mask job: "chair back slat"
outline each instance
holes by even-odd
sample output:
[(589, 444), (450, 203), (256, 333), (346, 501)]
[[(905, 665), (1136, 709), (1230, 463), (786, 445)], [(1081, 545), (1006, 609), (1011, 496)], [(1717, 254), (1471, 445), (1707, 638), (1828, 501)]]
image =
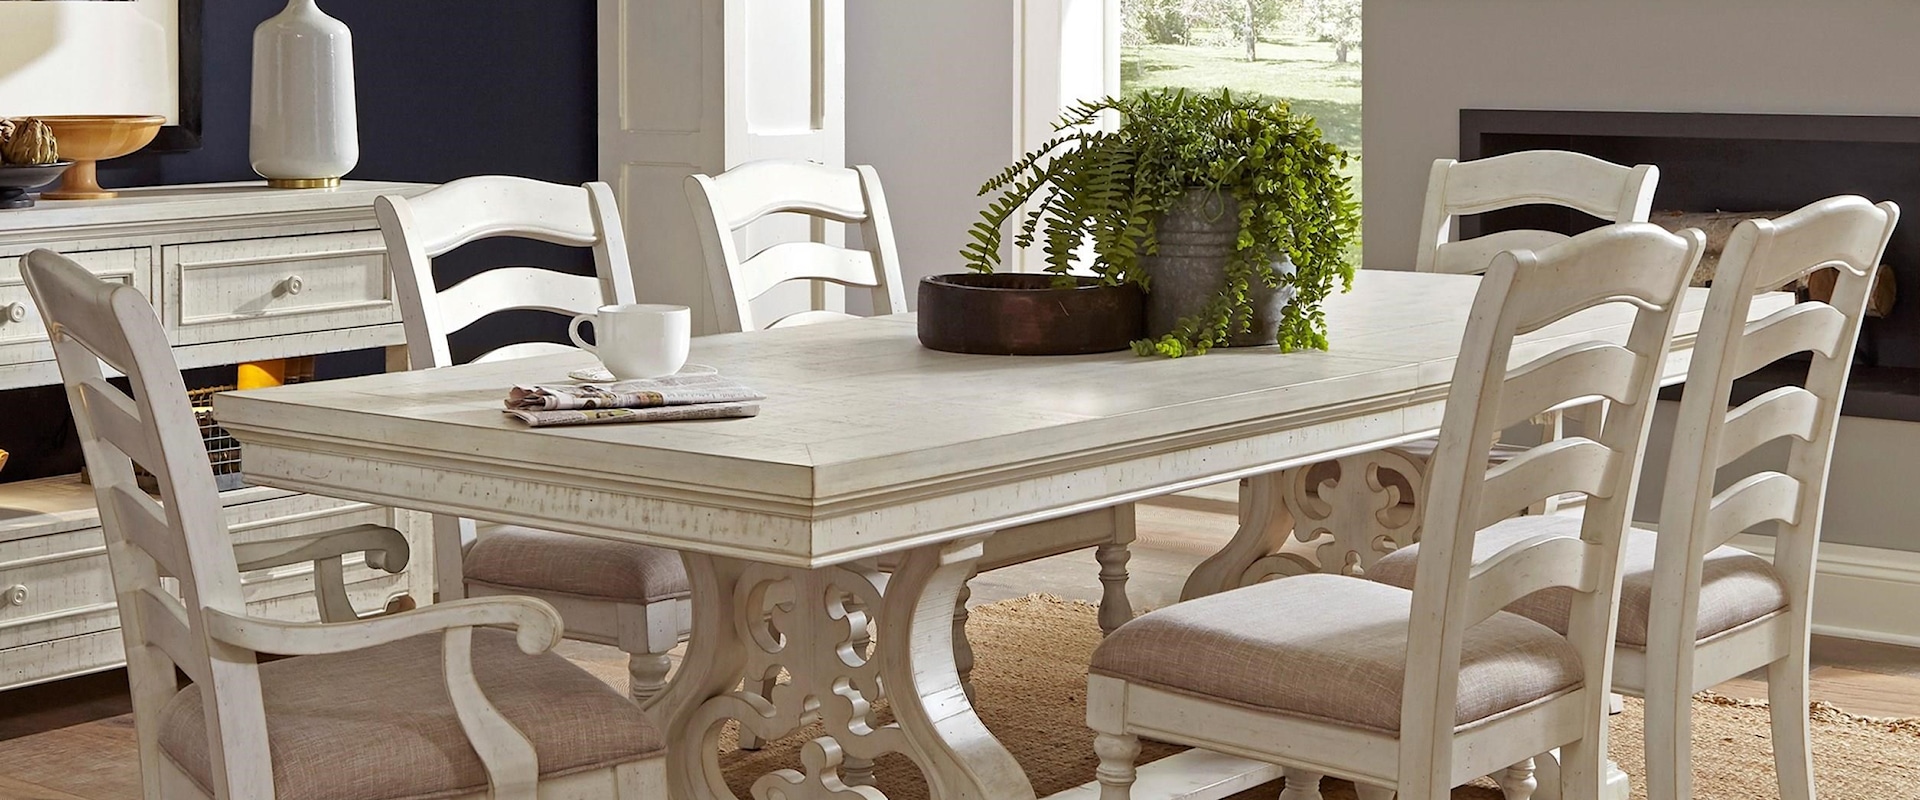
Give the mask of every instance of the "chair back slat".
[(1810, 302), (1796, 304), (1746, 325), (1732, 368), (1734, 376), (1744, 376), (1788, 356), (1809, 351), (1830, 357), (1838, 348), (1846, 345), (1845, 339), (1849, 334), (1849, 321), (1845, 313), (1826, 303)]
[(524, 342), (504, 346), (484, 353), (472, 359), (470, 363), (483, 363), (521, 358), (562, 354), (576, 352), (577, 348), (571, 345), (548, 342)]
[[(1523, 269), (1521, 282), (1527, 290), (1515, 293), (1506, 311), (1511, 315), (1516, 335), (1525, 335), (1585, 309), (1622, 301), (1645, 310), (1660, 310), (1670, 303), (1670, 261), (1665, 257), (1673, 244), (1650, 236), (1622, 236), (1611, 240), (1605, 252), (1592, 252), (1590, 257), (1532, 264)], [(1620, 375), (1619, 380), (1630, 380), (1632, 376)]]
[(1517, 229), (1492, 233), (1469, 239), (1444, 243), (1437, 246), (1431, 271), (1444, 274), (1481, 274), (1500, 253), (1511, 250), (1541, 250), (1566, 241), (1570, 236), (1556, 232), (1525, 229)]
[[(448, 337), (479, 320), (502, 311), (533, 309), (571, 315), (590, 312), (600, 306), (634, 302), (635, 296), (627, 246), (611, 187), (601, 182), (567, 186), (508, 176), (478, 176), (457, 180), (412, 197), (385, 195), (375, 199), (376, 215), (385, 238), (412, 369), (453, 366)], [(432, 260), (461, 245), (497, 237), (519, 238), (592, 249), (596, 267), (593, 277), (527, 267), (504, 267), (481, 272), (443, 291), (436, 288)]]
[[(176, 694), (176, 667), (201, 684), (214, 794), (224, 797), (273, 797), (271, 765), (258, 760), (227, 760), (225, 740), (264, 741), (266, 733), (258, 670), (252, 655), (214, 644), (205, 637), (207, 609), (244, 615), (245, 600), (221, 501), (182, 378), (153, 306), (134, 288), (100, 279), (56, 252), (36, 250), (23, 259), (23, 274), (49, 330), (95, 492), (115, 587), (137, 731), (142, 743), (157, 741), (161, 708)], [(141, 491), (133, 474), (133, 452), (158, 481), (158, 500)], [(150, 795), (158, 793), (161, 766), (142, 758), (142, 780)], [(103, 379), (105, 367), (123, 373), (131, 391), (123, 393)], [(176, 582), (182, 602), (163, 600), (162, 573)], [(131, 431), (128, 422), (137, 421), (144, 431)]]
[(740, 292), (751, 298), (758, 298), (778, 285), (790, 280), (809, 279), (827, 281), (850, 287), (872, 287), (879, 283), (872, 254), (865, 251), (850, 250), (816, 242), (787, 242), (774, 245), (746, 260), (742, 266), (746, 282)]
[(154, 440), (130, 398), (102, 378), (87, 378), (78, 384), (78, 393), (87, 406), (98, 436), (129, 456), (134, 463), (142, 466), (163, 463)]
[(1430, 173), (1421, 237), (1415, 260), (1415, 271), (1478, 274), (1486, 270), (1497, 253), (1515, 249), (1538, 250), (1564, 239), (1560, 234), (1541, 232), (1495, 234), (1461, 243), (1452, 241), (1458, 217), (1526, 205), (1552, 205), (1571, 208), (1608, 222), (1643, 222), (1648, 219), (1659, 171), (1651, 166), (1625, 167), (1583, 154), (1539, 149), (1466, 162), (1443, 159), (1436, 161)]
[(1719, 443), (1716, 465), (1722, 468), (1770, 441), (1791, 436), (1803, 442), (1811, 442), (1817, 428), (1822, 405), (1820, 398), (1802, 387), (1786, 386), (1771, 390), (1750, 400), (1727, 414)]
[(1594, 591), (1597, 570), (1593, 569), (1601, 554), (1593, 552), (1597, 546), (1580, 539), (1561, 536), (1543, 535), (1516, 542), (1475, 568), (1469, 576), (1476, 589), (1470, 600), (1472, 604), (1465, 616), (1470, 625), (1484, 620), (1522, 598), (1541, 590), (1559, 587), (1572, 587), (1577, 593)]
[(593, 246), (601, 239), (601, 227), (590, 195), (583, 188), (509, 176), (482, 176), (457, 180), (407, 200), (414, 217), (414, 236), (423, 253), (433, 258), (477, 240), (499, 237), (524, 238), (577, 247)]
[(1622, 346), (1606, 342), (1590, 341), (1574, 344), (1531, 362), (1515, 371), (1501, 387), (1496, 425), (1500, 431), (1515, 426), (1542, 412), (1565, 404), (1570, 397), (1580, 399), (1598, 397), (1610, 400), (1625, 400), (1622, 394), (1636, 386), (1640, 370), (1647, 368), (1645, 360)]
[(769, 159), (748, 162), (706, 181), (707, 195), (717, 213), (716, 218), (726, 230), (738, 230), (764, 217), (778, 213), (799, 213), (846, 223), (859, 223), (869, 218), (870, 214), (859, 174), (854, 170), (795, 160)]
[(1712, 497), (1707, 511), (1704, 536), (1709, 550), (1722, 545), (1740, 533), (1764, 523), (1777, 522), (1793, 525), (1797, 520), (1800, 496), (1804, 488), (1799, 480), (1780, 472), (1766, 471), (1747, 476)]
[(806, 310), (784, 316), (768, 324), (765, 329), (787, 328), (831, 322), (836, 322), (860, 318), (856, 315), (841, 312), (822, 310)]
[(1623, 454), (1604, 444), (1584, 437), (1570, 437), (1542, 444), (1487, 470), (1480, 493), (1476, 530), (1521, 513), (1542, 499), (1573, 493), (1594, 497), (1609, 497), (1617, 488), (1610, 479), (1617, 474), (1618, 460)]
[[(1440, 443), (1431, 464), (1413, 600), (1401, 734), (1434, 744), (1402, 749), (1401, 775), (1450, 773), (1460, 659), (1468, 628), (1521, 595), (1562, 586), (1574, 592), (1567, 639), (1580, 656), (1593, 718), (1605, 718), (1612, 663), (1610, 641), (1618, 605), (1619, 571), (1660, 371), (1649, 366), (1665, 363), (1684, 287), (1705, 246), (1698, 230), (1677, 235), (1641, 222), (1596, 229), (1539, 252), (1508, 252), (1495, 258), (1476, 295), (1446, 404)], [(1554, 369), (1537, 361), (1513, 365), (1515, 338), (1550, 322), (1589, 309), (1620, 303), (1632, 313), (1624, 341), (1606, 340), (1627, 355), (1606, 355), (1606, 348), (1564, 347), (1547, 359), (1592, 359), (1593, 374), (1552, 386), (1538, 379)], [(1597, 395), (1610, 398), (1608, 413), (1580, 435), (1555, 439), (1490, 469), (1486, 448), (1518, 405), (1551, 407)], [(1479, 531), (1545, 497), (1569, 492), (1587, 496), (1578, 537), (1543, 536), (1476, 563), (1473, 544)]]
[[(731, 332), (845, 319), (849, 315), (827, 308), (822, 283), (868, 288), (875, 314), (904, 313), (907, 309), (889, 212), (877, 174), (871, 167), (835, 168), (804, 161), (766, 160), (745, 163), (717, 176), (695, 175), (688, 177), (685, 189), (700, 231), (721, 330)], [(814, 217), (813, 241), (778, 243), (750, 257), (742, 257), (746, 229), (772, 214), (797, 213)], [(751, 301), (792, 280), (813, 283), (810, 309), (764, 324), (757, 319)], [(820, 241), (823, 220), (858, 225), (864, 250), (842, 248)]]
[(166, 655), (195, 683), (206, 684), (210, 679), (206, 667), (208, 660), (204, 641), (191, 631), (186, 609), (177, 599), (155, 587), (141, 589), (132, 596), (144, 625), (144, 634), (147, 641)]
[(191, 563), (184, 542), (170, 526), (164, 509), (139, 489), (125, 485), (112, 485), (103, 490), (125, 538), (152, 558), (165, 577), (191, 576)]
[(602, 282), (595, 277), (568, 274), (531, 267), (507, 267), (492, 269), (475, 275), (437, 293), (436, 301), (441, 317), (441, 322), (450, 333), (461, 330), (492, 314), (510, 310), (536, 310), (569, 316), (591, 313), (607, 303)]

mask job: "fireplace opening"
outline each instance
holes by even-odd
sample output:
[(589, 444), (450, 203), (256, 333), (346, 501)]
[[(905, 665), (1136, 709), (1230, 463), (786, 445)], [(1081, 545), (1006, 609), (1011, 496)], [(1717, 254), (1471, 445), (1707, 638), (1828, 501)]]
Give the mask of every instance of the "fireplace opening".
[[(1653, 164), (1661, 170), (1654, 222), (1726, 235), (1742, 217), (1771, 216), (1835, 195), (1858, 194), (1873, 201), (1892, 200), (1910, 214), (1920, 214), (1920, 117), (1505, 110), (1468, 109), (1460, 111), (1460, 150), (1462, 161), (1534, 149), (1570, 150), (1623, 164)], [(1909, 219), (1897, 228), (1884, 259), (1884, 279), (1876, 289), (1875, 310), (1866, 321), (1843, 408), (1847, 415), (1920, 422), (1920, 219)], [(1576, 234), (1605, 223), (1574, 210), (1530, 205), (1462, 219), (1463, 237), (1523, 227)], [(1803, 380), (1806, 362), (1789, 359), (1740, 380), (1735, 387), (1736, 400)], [(1817, 275), (1806, 285), (1787, 288), (1819, 296), (1823, 283)], [(1677, 386), (1662, 396), (1677, 397)]]

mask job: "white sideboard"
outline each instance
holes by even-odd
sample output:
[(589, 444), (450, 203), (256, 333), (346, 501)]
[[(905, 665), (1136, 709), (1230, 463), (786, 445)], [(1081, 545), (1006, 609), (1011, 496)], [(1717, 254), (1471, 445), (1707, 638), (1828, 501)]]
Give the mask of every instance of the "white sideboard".
[[(0, 390), (59, 383), (44, 325), (19, 275), (19, 256), (42, 247), (62, 252), (98, 274), (133, 285), (153, 300), (182, 368), (395, 346), (404, 342), (371, 203), (381, 193), (415, 194), (429, 187), (419, 184), (350, 181), (333, 190), (271, 190), (258, 183), (123, 189), (119, 198), (105, 201), (42, 201), (36, 208), (0, 212)], [(0, 484), (0, 690), (112, 668), (124, 663), (111, 580), (91, 489), (75, 476)], [(346, 578), (357, 609), (377, 608), (394, 594), (408, 593), (424, 604), (431, 589), (431, 559), (424, 515), (251, 486), (221, 495), (237, 543), (364, 523), (389, 524), (408, 533), (414, 551), (409, 569), (399, 576), (368, 570), (353, 556)], [(253, 610), (283, 619), (316, 620), (309, 565), (250, 573), (242, 578)]]

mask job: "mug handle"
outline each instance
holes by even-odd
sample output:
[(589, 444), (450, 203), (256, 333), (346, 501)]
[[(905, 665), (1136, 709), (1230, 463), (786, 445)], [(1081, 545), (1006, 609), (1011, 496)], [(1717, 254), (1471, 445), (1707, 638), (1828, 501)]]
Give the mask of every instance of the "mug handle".
[(597, 349), (583, 340), (580, 334), (580, 327), (583, 322), (595, 322), (597, 327), (597, 316), (593, 314), (582, 314), (573, 318), (569, 324), (568, 335), (574, 345), (583, 350), (598, 356)]

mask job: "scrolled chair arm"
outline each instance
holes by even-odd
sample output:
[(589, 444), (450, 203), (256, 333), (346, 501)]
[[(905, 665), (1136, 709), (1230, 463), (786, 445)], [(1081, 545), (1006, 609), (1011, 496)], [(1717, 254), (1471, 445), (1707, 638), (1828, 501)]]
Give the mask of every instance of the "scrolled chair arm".
[(528, 655), (545, 652), (556, 646), (562, 637), (563, 623), (557, 610), (546, 601), (524, 596), (500, 596), (439, 603), (396, 614), (338, 623), (295, 623), (205, 609), (208, 635), (217, 641), (254, 652), (284, 655), (314, 655), (348, 652), (428, 633), (495, 625), (515, 628), (518, 647)]
[(529, 656), (545, 652), (559, 643), (564, 628), (558, 611), (546, 601), (524, 596), (500, 596), (446, 602), (396, 614), (338, 623), (290, 623), (205, 609), (207, 634), (218, 642), (255, 652), (291, 655), (316, 655), (354, 651), (433, 632), (444, 632), (442, 665), (449, 696), (462, 728), (488, 774), (492, 797), (502, 800), (536, 800), (539, 772), (537, 755), (530, 740), (490, 703), (479, 685), (472, 666), (472, 635), (474, 627), (500, 625), (515, 628), (518, 647)]
[(405, 536), (393, 528), (368, 524), (311, 534), (238, 544), (233, 547), (240, 571), (267, 569), (303, 562), (335, 558), (356, 552), (364, 553), (369, 567), (396, 575), (404, 569), (410, 559), (410, 549)]

